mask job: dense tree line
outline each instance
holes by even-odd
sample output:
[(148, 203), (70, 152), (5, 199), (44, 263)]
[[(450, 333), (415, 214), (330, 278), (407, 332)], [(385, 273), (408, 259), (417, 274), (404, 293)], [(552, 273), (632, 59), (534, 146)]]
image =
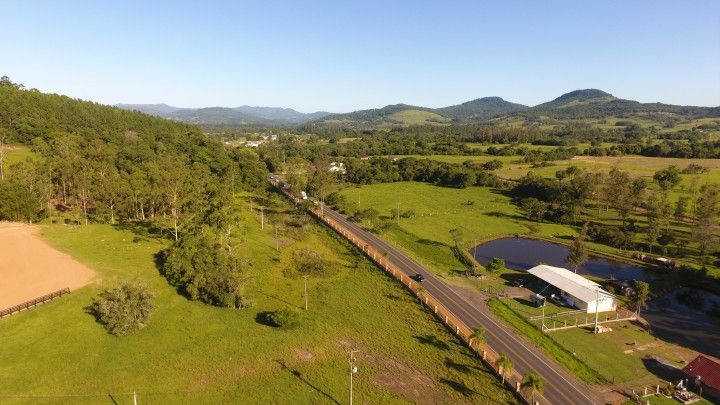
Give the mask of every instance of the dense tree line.
[(349, 182), (359, 184), (366, 184), (401, 181), (416, 181), (436, 184), (449, 187), (464, 188), (471, 186), (489, 186), (496, 187), (501, 186), (505, 183), (496, 177), (493, 173), (479, 165), (469, 162), (465, 164), (456, 164), (440, 162), (430, 159), (420, 159), (411, 157), (394, 160), (389, 158), (376, 157), (365, 160), (357, 159), (346, 159), (347, 172), (345, 178)]

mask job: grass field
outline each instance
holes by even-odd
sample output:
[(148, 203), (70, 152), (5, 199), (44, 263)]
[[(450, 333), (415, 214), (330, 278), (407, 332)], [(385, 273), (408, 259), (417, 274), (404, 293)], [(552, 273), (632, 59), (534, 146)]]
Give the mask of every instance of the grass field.
[[(450, 155), (431, 155), (427, 156), (415, 155), (408, 155), (421, 159), (430, 159), (443, 162), (459, 164), (469, 161), (477, 163), (484, 163), (496, 159), (502, 161), (504, 166), (494, 172), (500, 178), (511, 180), (516, 180), (531, 172), (544, 177), (554, 178), (556, 172), (562, 171), (571, 166), (576, 166), (591, 172), (600, 172), (607, 173), (614, 167), (627, 172), (633, 177), (643, 177), (652, 183), (652, 177), (655, 172), (673, 165), (682, 170), (692, 163), (709, 168), (708, 173), (694, 174), (681, 174), (681, 183), (671, 192), (671, 201), (675, 202), (680, 195), (691, 196), (690, 190), (694, 181), (697, 188), (707, 184), (720, 183), (720, 159), (694, 159), (664, 158), (637, 156), (605, 157), (577, 156), (569, 160), (554, 161), (543, 167), (535, 167), (530, 163), (524, 163), (521, 156), (492, 156), (488, 155), (476, 156)], [(544, 146), (528, 145), (531, 147), (544, 150), (555, 148), (551, 146)], [(474, 146), (481, 149), (487, 148), (486, 145), (475, 144)]]
[[(389, 220), (392, 210), (397, 208), (399, 202), (401, 211), (413, 210), (416, 214), (411, 218), (401, 218), (399, 225), (394, 225), (383, 231), (382, 236), (395, 244), (439, 274), (452, 273), (466, 269), (453, 252), (454, 242), (449, 232), (456, 228), (462, 231), (461, 247), (468, 250), (476, 243), (504, 236), (525, 234), (567, 244), (569, 240), (577, 234), (577, 229), (569, 225), (543, 222), (530, 222), (511, 201), (510, 197), (501, 191), (485, 187), (470, 187), (463, 189), (450, 188), (415, 182), (397, 182), (344, 188), (340, 193), (347, 199), (346, 208), (350, 211), (356, 211), (359, 196), (361, 209), (374, 208)], [(597, 243), (587, 242), (588, 247), (599, 253), (614, 256), (616, 260), (627, 261), (632, 253)], [(611, 225), (620, 225), (620, 221), (615, 212), (604, 213), (599, 218), (588, 208), (583, 215), (593, 215), (592, 220)], [(693, 244), (686, 244), (681, 262), (699, 266), (697, 247)], [(634, 240), (641, 242), (645, 240), (643, 232), (647, 219), (640, 215), (631, 215), (639, 228)], [(673, 224), (672, 228), (680, 235), (688, 236), (689, 232), (688, 226)], [(708, 266), (709, 273), (720, 278), (720, 269), (715, 266)], [(676, 282), (668, 277), (667, 283)]]
[[(345, 402), (347, 397), (347, 350), (359, 349), (354, 398), (360, 403), (398, 403), (418, 401), (453, 403), (515, 403), (514, 399), (484, 367), (411, 296), (336, 237), (312, 223), (304, 232), (284, 232), (279, 241), (280, 253), (276, 253), (272, 225), (261, 231), (257, 218), (246, 212), (240, 228), (243, 242), (234, 249), (252, 262), (245, 292), (257, 302), (253, 308), (238, 310), (218, 308), (187, 300), (168, 285), (155, 266), (153, 257), (169, 242), (129, 230), (103, 225), (75, 226), (45, 225), (43, 235), (50, 243), (98, 271), (105, 287), (127, 279), (145, 284), (158, 295), (149, 326), (133, 336), (119, 338), (111, 336), (84, 311), (101, 286), (90, 285), (56, 301), (0, 321), (0, 403), (72, 402), (77, 403), (131, 403), (130, 392), (137, 391), (141, 402), (166, 403), (190, 402), (299, 403)], [(299, 328), (280, 331), (255, 321), (259, 314), (286, 306), (302, 306), (303, 278), (285, 275), (292, 251), (302, 246), (322, 250), (338, 271), (333, 276), (308, 280), (310, 309)], [(84, 397), (27, 397), (69, 395), (93, 395)]]
[(415, 110), (409, 109), (411, 110), (405, 110), (394, 113), (388, 117), (391, 120), (406, 125), (436, 124), (450, 123), (450, 119), (429, 111)]
[[(522, 217), (508, 196), (499, 191), (484, 187), (471, 187), (463, 189), (446, 188), (424, 183), (412, 182), (398, 182), (347, 188), (340, 192), (356, 207), (359, 192), (361, 209), (373, 207), (382, 215), (390, 216), (390, 210), (395, 209), (400, 202), (400, 211), (415, 210), (415, 218), (401, 218), (399, 227), (392, 227), (382, 235), (416, 257), (439, 273), (450, 273), (465, 267), (452, 253), (451, 248), (454, 243), (450, 234), (451, 229), (458, 228), (463, 231), (463, 246), (470, 247), (474, 240), (480, 241), (503, 235), (527, 234), (533, 224)], [(551, 237), (555, 235), (571, 235), (575, 232), (570, 226), (546, 223), (539, 225), (539, 236)]]

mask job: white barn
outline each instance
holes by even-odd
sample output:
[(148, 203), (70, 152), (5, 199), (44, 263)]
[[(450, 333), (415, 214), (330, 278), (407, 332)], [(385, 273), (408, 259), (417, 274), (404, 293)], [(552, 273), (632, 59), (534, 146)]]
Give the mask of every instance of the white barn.
[(614, 296), (610, 293), (601, 289), (599, 284), (592, 281), (567, 269), (545, 265), (538, 265), (528, 270), (528, 272), (560, 290), (563, 298), (570, 304), (589, 313), (596, 313), (596, 307), (598, 312), (614, 311), (616, 307)]

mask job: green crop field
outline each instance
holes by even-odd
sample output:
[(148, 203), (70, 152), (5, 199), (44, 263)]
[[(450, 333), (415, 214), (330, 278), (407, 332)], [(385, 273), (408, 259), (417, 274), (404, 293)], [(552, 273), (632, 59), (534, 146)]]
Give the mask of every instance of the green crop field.
[[(272, 225), (261, 231), (257, 218), (246, 210), (241, 224), (242, 241), (233, 249), (252, 263), (247, 279), (246, 294), (257, 302), (253, 308), (238, 310), (219, 308), (186, 299), (168, 285), (154, 264), (154, 256), (169, 243), (138, 231), (105, 225), (73, 226), (43, 225), (43, 236), (53, 245), (95, 269), (102, 281), (34, 309), (0, 320), (0, 403), (54, 402), (59, 399), (76, 403), (130, 402), (129, 392), (137, 391), (141, 402), (166, 403), (191, 402), (298, 403), (345, 402), (347, 398), (347, 352), (356, 348), (359, 372), (355, 376), (355, 399), (360, 403), (400, 403), (420, 400), (449, 403), (515, 403), (514, 399), (456, 338), (410, 295), (341, 240), (312, 222), (302, 231), (284, 232), (276, 245)], [(85, 310), (102, 286), (113, 286), (124, 279), (144, 283), (157, 294), (149, 326), (134, 335), (120, 338), (109, 335)], [(309, 278), (309, 310), (299, 328), (280, 330), (257, 322), (259, 314), (288, 306), (301, 307), (303, 302), (303, 279), (287, 271), (293, 250), (306, 246), (323, 252), (338, 272), (325, 278)], [(92, 395), (92, 397), (35, 397), (31, 396)]]

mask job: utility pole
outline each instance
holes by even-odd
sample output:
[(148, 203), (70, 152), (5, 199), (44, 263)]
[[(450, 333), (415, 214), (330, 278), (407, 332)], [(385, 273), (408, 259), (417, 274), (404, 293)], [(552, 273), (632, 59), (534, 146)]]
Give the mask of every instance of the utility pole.
[(354, 363), (354, 353), (358, 352), (358, 350), (351, 350), (349, 353), (349, 376), (350, 380), (349, 393), (349, 405), (353, 405), (353, 374), (357, 372), (357, 368)]
[(310, 275), (305, 275), (303, 276), (304, 280), (304, 293), (305, 309), (307, 312), (308, 308), (308, 304), (307, 285), (307, 280), (309, 276)]
[(600, 286), (596, 287), (596, 299), (595, 303), (596, 307), (595, 322), (595, 327), (594, 332), (597, 333), (598, 333), (598, 325), (599, 305), (599, 287)]
[(264, 229), (264, 207), (262, 206), (260, 206), (261, 214), (261, 229), (265, 230)]
[(477, 271), (477, 259), (476, 255), (477, 245), (477, 239), (474, 239), (473, 242), (473, 268), (476, 273)]
[(275, 238), (276, 244), (276, 251), (280, 252), (279, 251), (279, 242), (277, 230), (277, 224), (275, 224), (274, 227)]
[(360, 203), (360, 190), (358, 187), (358, 211), (359, 211), (361, 206)]
[(397, 202), (397, 224), (400, 225), (400, 202)]
[(545, 299), (543, 298), (541, 302), (542, 308), (542, 313), (541, 330), (544, 334), (545, 330), (545, 326), (544, 322), (545, 316)]
[(137, 399), (136, 392), (133, 392), (133, 404), (136, 405), (137, 405)]

